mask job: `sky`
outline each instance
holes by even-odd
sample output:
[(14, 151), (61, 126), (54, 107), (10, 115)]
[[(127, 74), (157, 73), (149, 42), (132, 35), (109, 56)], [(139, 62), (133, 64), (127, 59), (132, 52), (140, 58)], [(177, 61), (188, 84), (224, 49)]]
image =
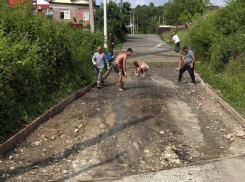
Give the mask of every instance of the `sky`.
[[(162, 5), (167, 2), (169, 1), (167, 0), (127, 0), (131, 3), (131, 7), (133, 8), (139, 4), (142, 5), (147, 4), (145, 5), (149, 5), (150, 2), (153, 2), (155, 5), (156, 6)], [(222, 1), (224, 0), (210, 0), (211, 3), (215, 5), (222, 6), (223, 6), (226, 4)], [(96, 0), (96, 4), (100, 5), (101, 1), (103, 2), (105, 0)], [(117, 0), (118, 2), (121, 0)]]

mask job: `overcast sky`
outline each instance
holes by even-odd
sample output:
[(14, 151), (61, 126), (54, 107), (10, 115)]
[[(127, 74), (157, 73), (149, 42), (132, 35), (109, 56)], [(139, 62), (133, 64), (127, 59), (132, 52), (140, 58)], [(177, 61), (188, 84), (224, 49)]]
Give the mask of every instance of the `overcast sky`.
[[(143, 4), (149, 5), (150, 2), (152, 2), (157, 6), (162, 5), (167, 2), (169, 1), (167, 0), (127, 0), (131, 3), (131, 7), (133, 7), (133, 8), (139, 4), (141, 5), (145, 5)], [(223, 6), (226, 4), (222, 1), (224, 0), (210, 0), (212, 4), (222, 6)], [(101, 2), (101, 1), (103, 2), (104, 0), (96, 0), (96, 2), (99, 6)], [(117, 0), (118, 2), (121, 0)]]

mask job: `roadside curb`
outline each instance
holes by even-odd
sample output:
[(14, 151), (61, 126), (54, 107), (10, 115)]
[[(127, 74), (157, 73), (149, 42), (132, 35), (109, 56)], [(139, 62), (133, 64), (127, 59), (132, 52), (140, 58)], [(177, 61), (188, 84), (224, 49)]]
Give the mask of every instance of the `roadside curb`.
[[(6, 141), (0, 145), (0, 158), (7, 152), (11, 149), (16, 146), (17, 143), (21, 141), (25, 138), (36, 129), (43, 123), (61, 111), (68, 105), (72, 102), (85, 94), (91, 90), (91, 88), (95, 87), (96, 85), (96, 83), (94, 83), (82, 89), (76, 93), (70, 96), (63, 101), (59, 103), (52, 108), (47, 111), (42, 115), (33, 120), (33, 121), (24, 128), (17, 133)], [(112, 70), (112, 67), (110, 67), (110, 69), (104, 74), (103, 79), (106, 79), (109, 75)]]
[(233, 108), (226, 102), (220, 97), (211, 89), (207, 86), (207, 85), (202, 79), (199, 74), (195, 73), (196, 77), (197, 77), (201, 84), (205, 89), (209, 95), (210, 94), (213, 98), (214, 96), (214, 99), (226, 109), (245, 129), (245, 120), (240, 114), (236, 112), (234, 108)]

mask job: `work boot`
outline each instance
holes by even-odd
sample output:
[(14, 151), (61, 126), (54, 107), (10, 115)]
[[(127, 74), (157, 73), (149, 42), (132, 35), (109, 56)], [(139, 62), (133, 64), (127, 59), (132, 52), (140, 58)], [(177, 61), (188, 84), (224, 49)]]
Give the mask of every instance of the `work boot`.
[(117, 82), (116, 85), (117, 86), (123, 85), (123, 82), (121, 82), (121, 84)]
[(97, 88), (100, 89), (101, 87), (101, 85), (98, 81), (97, 83)]
[(120, 88), (119, 87), (118, 91), (122, 92), (126, 91), (124, 89)]
[(123, 83), (122, 81), (120, 84), (118, 82), (119, 87), (119, 91), (122, 92), (124, 92)]

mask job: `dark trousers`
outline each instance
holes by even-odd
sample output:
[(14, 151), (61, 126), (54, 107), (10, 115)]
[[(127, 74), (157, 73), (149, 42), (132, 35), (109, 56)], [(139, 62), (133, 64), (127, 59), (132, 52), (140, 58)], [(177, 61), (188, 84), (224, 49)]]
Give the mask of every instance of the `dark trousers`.
[(178, 43), (175, 43), (175, 52), (178, 53), (179, 53), (180, 47), (179, 49), (180, 45), (180, 42), (176, 42)]
[(113, 57), (113, 52), (114, 46), (111, 42), (109, 45), (109, 49)]
[(186, 63), (179, 71), (179, 76), (178, 81), (181, 81), (182, 76), (185, 71), (188, 70), (189, 73), (191, 77), (192, 81), (192, 83), (195, 83), (195, 79), (194, 68), (195, 67), (193, 63), (193, 67), (192, 69), (190, 65), (186, 65)]

